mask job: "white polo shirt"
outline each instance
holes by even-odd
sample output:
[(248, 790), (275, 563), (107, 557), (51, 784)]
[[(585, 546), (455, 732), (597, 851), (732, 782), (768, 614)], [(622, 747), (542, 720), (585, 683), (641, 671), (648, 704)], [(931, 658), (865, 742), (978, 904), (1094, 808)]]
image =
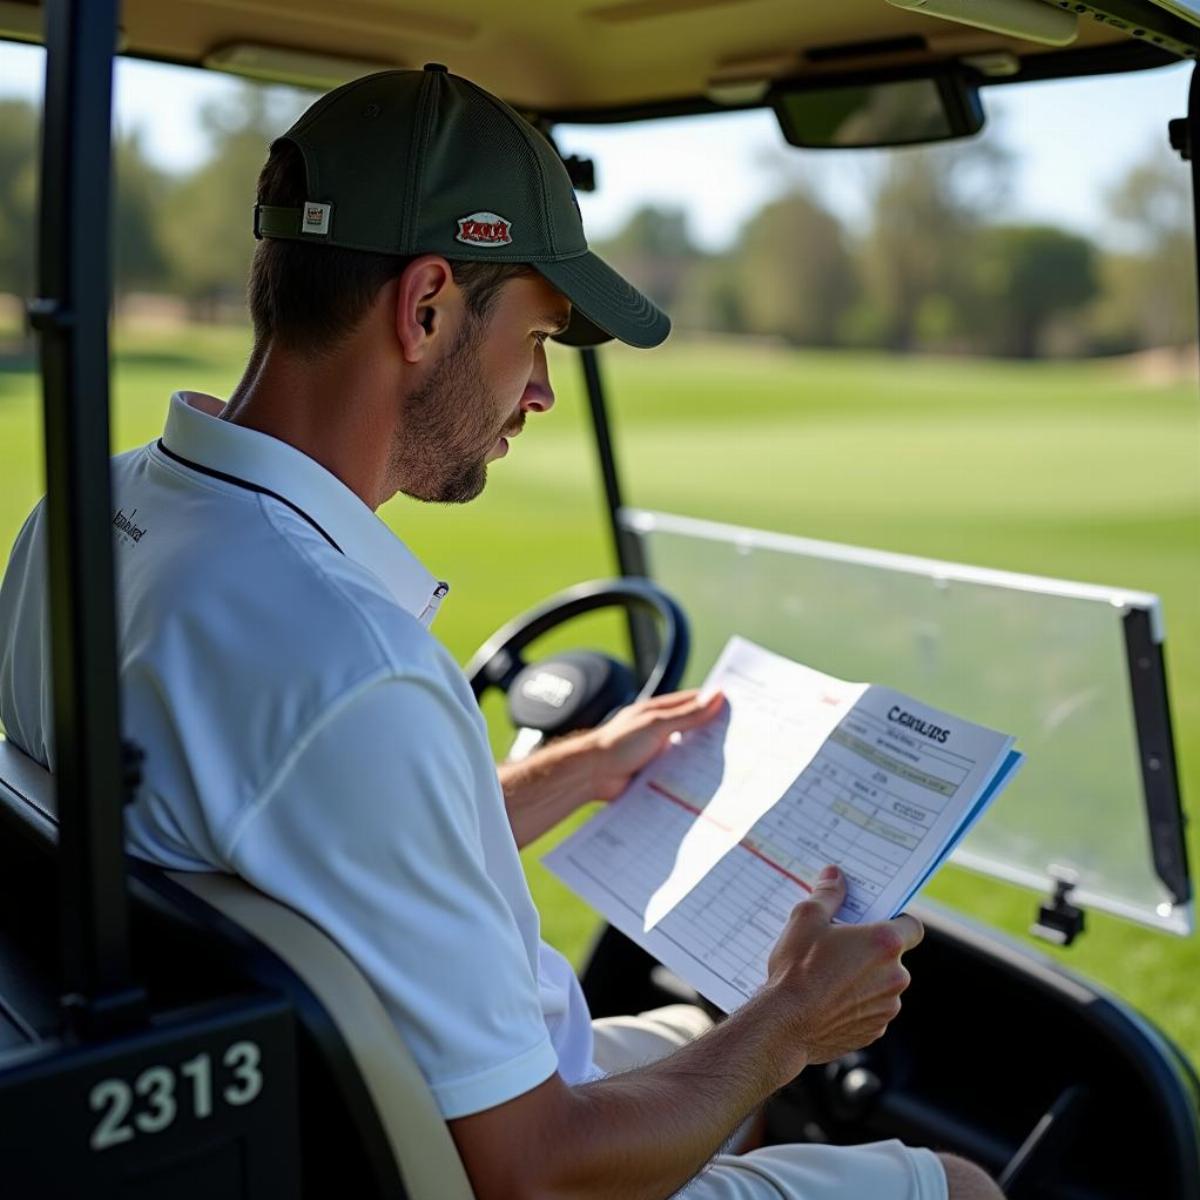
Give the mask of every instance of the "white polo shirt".
[[(172, 398), (163, 439), (113, 460), (123, 730), (146, 750), (145, 783), (125, 819), (129, 851), (169, 869), (233, 872), (315, 920), (351, 955), (377, 988), (447, 1118), (474, 1113), (520, 1095), (559, 1070), (569, 1084), (594, 1077), (590, 1020), (578, 983), (566, 959), (540, 941), (538, 918), (524, 878), (479, 709), (461, 670), (427, 629), (445, 590), (356, 495), (318, 463), (284, 442), (209, 415), (185, 392)], [(0, 718), (10, 739), (54, 770), (43, 504), (37, 505), (17, 539), (0, 592)]]

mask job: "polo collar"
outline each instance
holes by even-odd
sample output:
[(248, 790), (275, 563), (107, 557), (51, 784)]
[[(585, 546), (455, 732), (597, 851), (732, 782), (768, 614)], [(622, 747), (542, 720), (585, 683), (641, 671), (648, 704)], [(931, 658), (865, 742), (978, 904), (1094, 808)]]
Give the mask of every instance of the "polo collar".
[(428, 627), (449, 587), (435, 578), (355, 493), (318, 462), (291, 445), (269, 435), (213, 416), (194, 405), (199, 393), (178, 392), (172, 395), (162, 441), (165, 448), (180, 459), (276, 495), (309, 517), (348, 558), (374, 573), (399, 605)]

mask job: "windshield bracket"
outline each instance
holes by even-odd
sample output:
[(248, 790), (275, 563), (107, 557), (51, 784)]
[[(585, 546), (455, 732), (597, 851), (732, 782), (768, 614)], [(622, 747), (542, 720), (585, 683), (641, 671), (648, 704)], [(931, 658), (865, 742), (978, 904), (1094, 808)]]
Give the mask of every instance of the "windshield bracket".
[(1072, 903), (1070, 898), (1075, 888), (1075, 880), (1066, 873), (1057, 872), (1052, 869), (1051, 874), (1056, 878), (1053, 896), (1039, 906), (1037, 918), (1030, 928), (1031, 935), (1058, 946), (1070, 946), (1085, 929), (1085, 911)]

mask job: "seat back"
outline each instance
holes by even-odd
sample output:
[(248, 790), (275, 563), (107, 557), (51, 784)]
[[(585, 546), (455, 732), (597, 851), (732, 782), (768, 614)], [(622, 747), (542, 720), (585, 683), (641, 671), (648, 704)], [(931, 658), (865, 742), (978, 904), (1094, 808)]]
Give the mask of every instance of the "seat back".
[(305, 917), (228, 874), (171, 872), (168, 876), (266, 945), (305, 981), (338, 1029), (359, 1070), (390, 1143), (411, 1200), (472, 1200), (472, 1191), (447, 1128), (423, 1078), (373, 987), (336, 943)]
[[(445, 1123), (420, 1072), (373, 987), (339, 946), (307, 918), (256, 890), (236, 876), (216, 873), (163, 872), (163, 877), (198, 901), (198, 909), (215, 915), (206, 925), (217, 936), (223, 936), (225, 920), (266, 948), (303, 982), (339, 1035), (362, 1080), (388, 1142), (410, 1200), (472, 1200), (471, 1188)], [(52, 775), (0, 736), (0, 790), (29, 809), (29, 823), (53, 830), (57, 825), (57, 804)]]

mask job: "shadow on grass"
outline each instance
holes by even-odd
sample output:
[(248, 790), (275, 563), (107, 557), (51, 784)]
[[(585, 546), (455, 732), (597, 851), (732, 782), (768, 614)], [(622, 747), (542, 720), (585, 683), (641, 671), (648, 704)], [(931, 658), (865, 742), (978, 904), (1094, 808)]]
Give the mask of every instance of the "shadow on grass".
[[(121, 352), (113, 355), (113, 366), (118, 371), (159, 370), (184, 374), (211, 366), (211, 357), (183, 352), (167, 351), (140, 350)], [(39, 374), (39, 361), (36, 349), (16, 348), (0, 348), (0, 401), (28, 393), (32, 380), (35, 385)]]
[[(133, 351), (118, 351), (112, 355), (113, 362), (115, 367), (178, 369), (191, 369), (210, 365), (211, 358), (200, 354), (166, 350), (137, 350)], [(38, 369), (38, 355), (35, 347), (0, 347), (0, 375), (36, 373)]]
[(38, 363), (36, 351), (32, 348), (15, 348), (0, 351), (0, 375), (33, 373), (37, 371)]
[(211, 365), (211, 356), (206, 357), (198, 354), (167, 350), (118, 351), (113, 357), (114, 365), (119, 368), (128, 367), (142, 367), (172, 369), (188, 369)]

